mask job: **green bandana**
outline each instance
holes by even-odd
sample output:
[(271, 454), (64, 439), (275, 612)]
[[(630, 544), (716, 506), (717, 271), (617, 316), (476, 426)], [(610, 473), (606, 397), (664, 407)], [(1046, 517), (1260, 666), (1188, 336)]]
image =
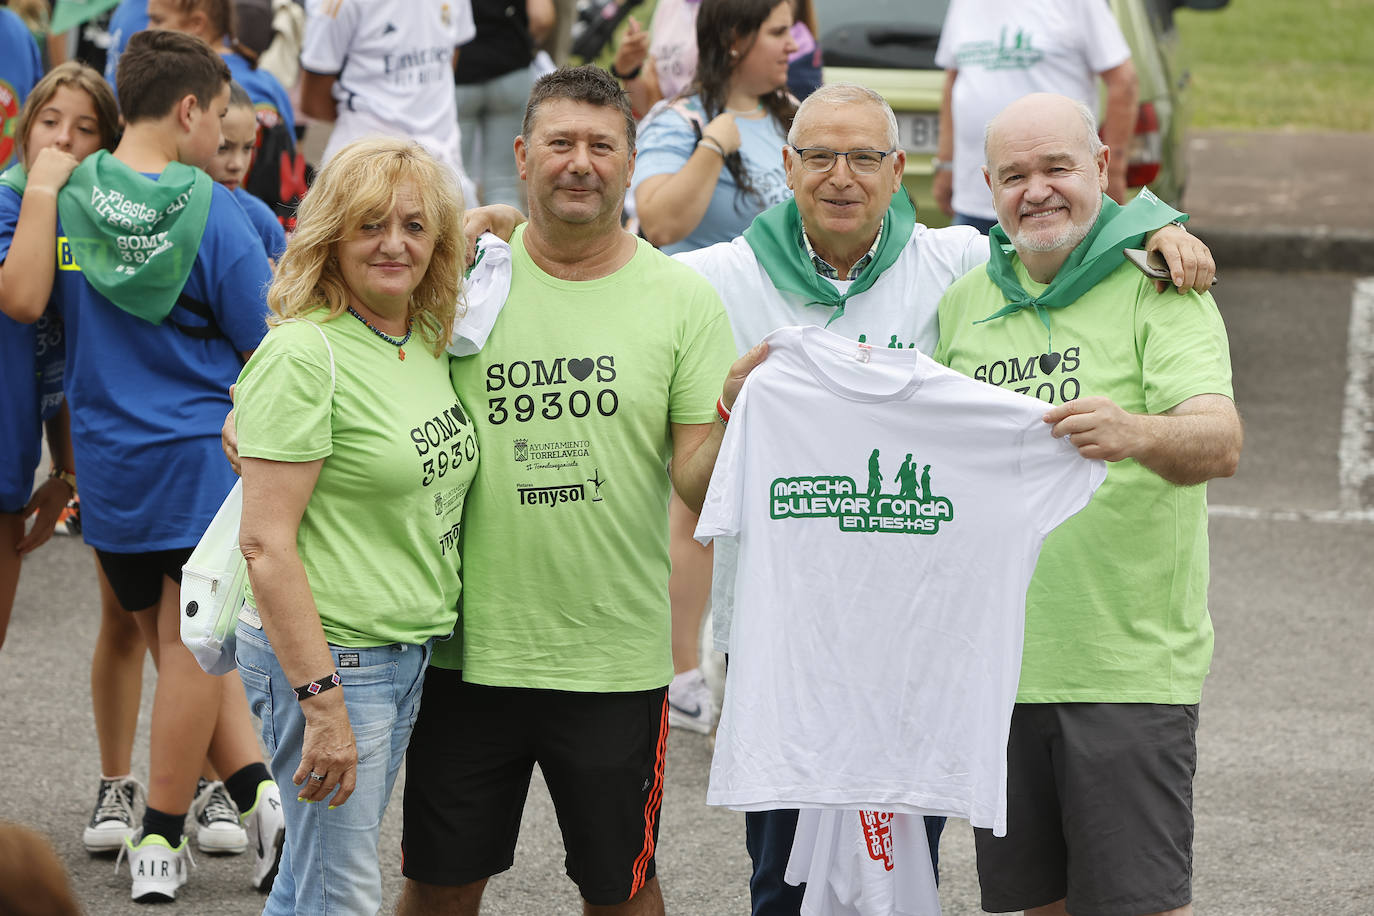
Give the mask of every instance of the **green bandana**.
[(22, 197), (27, 185), (27, 174), (23, 163), (17, 163), (0, 174), (0, 186), (11, 188)]
[(1103, 194), (1101, 212), (1087, 236), (1075, 247), (1045, 290), (1038, 297), (1028, 294), (1017, 277), (1011, 258), (1014, 250), (1004, 229), (996, 224), (989, 234), (990, 257), (985, 270), (1008, 301), (1007, 305), (978, 323), (995, 320), (1025, 308), (1033, 308), (1048, 332), (1052, 332), (1048, 309), (1065, 307), (1073, 303), (1123, 263), (1122, 249), (1143, 247), (1145, 234), (1177, 220), (1186, 221), (1188, 217), (1163, 202), (1146, 188), (1124, 208)]
[(777, 289), (806, 297), (806, 304), (835, 308), (826, 326), (842, 316), (848, 299), (868, 290), (897, 259), (911, 236), (915, 223), (915, 207), (904, 189), (894, 196), (884, 218), (880, 243), (873, 259), (859, 274), (844, 293), (818, 274), (801, 240), (802, 225), (795, 199), (790, 199), (760, 213), (742, 235)]
[(158, 179), (146, 178), (101, 149), (78, 165), (58, 197), (59, 215), (76, 263), (94, 289), (125, 312), (157, 325), (163, 321), (175, 305), (192, 268), (205, 229), (214, 183), (205, 172), (175, 161), (169, 164)]

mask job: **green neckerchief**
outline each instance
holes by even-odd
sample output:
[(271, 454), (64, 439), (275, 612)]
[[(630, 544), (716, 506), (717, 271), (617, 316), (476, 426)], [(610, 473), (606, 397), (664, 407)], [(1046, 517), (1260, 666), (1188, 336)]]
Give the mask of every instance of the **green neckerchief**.
[(160, 324), (175, 305), (192, 268), (205, 229), (214, 183), (204, 172), (179, 162), (171, 162), (156, 180), (143, 176), (103, 150), (89, 156), (76, 168), (58, 197), (58, 212), (76, 263), (94, 289), (123, 311), (154, 324)]
[(868, 290), (897, 259), (911, 236), (915, 223), (915, 208), (906, 191), (895, 194), (884, 217), (881, 240), (874, 258), (853, 280), (846, 292), (841, 293), (832, 283), (819, 275), (801, 240), (802, 225), (795, 199), (790, 199), (759, 214), (742, 234), (777, 289), (803, 296), (807, 304), (835, 308), (825, 326), (842, 317), (848, 299)]
[(1032, 296), (1025, 290), (1015, 272), (1011, 257), (1014, 250), (1004, 229), (995, 224), (989, 234), (990, 257), (986, 267), (987, 274), (1007, 299), (1007, 305), (976, 324), (992, 320), (1032, 307), (1050, 334), (1050, 347), (1052, 351), (1052, 330), (1048, 309), (1065, 307), (1073, 303), (1123, 263), (1122, 249), (1143, 247), (1145, 235), (1174, 221), (1186, 221), (1188, 217), (1163, 202), (1146, 188), (1123, 208), (1103, 193), (1101, 212), (1087, 235), (1070, 254), (1053, 279), (1040, 295)]
[(0, 186), (11, 188), (22, 197), (26, 188), (27, 180), (26, 169), (22, 163), (17, 163), (0, 174)]

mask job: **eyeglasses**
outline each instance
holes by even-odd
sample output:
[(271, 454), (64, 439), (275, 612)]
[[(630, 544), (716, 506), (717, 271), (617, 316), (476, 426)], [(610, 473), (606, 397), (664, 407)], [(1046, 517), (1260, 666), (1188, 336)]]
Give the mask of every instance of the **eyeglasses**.
[(867, 149), (853, 150), (844, 152), (823, 148), (798, 148), (792, 147), (799, 157), (803, 168), (812, 172), (827, 172), (831, 170), (839, 157), (845, 157), (851, 171), (858, 174), (873, 174), (879, 170), (884, 159), (896, 150), (883, 151)]

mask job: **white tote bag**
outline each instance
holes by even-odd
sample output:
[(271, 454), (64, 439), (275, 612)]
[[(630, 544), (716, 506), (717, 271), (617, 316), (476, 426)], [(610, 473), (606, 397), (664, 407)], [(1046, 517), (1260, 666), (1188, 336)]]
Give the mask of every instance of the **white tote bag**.
[(237, 480), (182, 570), (180, 636), (205, 672), (214, 675), (226, 674), (235, 668), (235, 630), (247, 583), (246, 564), (239, 547), (239, 530), (242, 511), (242, 482)]

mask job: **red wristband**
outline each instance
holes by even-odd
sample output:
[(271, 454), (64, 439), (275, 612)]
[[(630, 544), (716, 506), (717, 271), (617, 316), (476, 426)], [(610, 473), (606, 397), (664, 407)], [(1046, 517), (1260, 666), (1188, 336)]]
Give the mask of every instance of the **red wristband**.
[(717, 413), (720, 420), (723, 424), (729, 422), (731, 414), (731, 411), (723, 405), (723, 398), (718, 398), (718, 402), (716, 406)]

